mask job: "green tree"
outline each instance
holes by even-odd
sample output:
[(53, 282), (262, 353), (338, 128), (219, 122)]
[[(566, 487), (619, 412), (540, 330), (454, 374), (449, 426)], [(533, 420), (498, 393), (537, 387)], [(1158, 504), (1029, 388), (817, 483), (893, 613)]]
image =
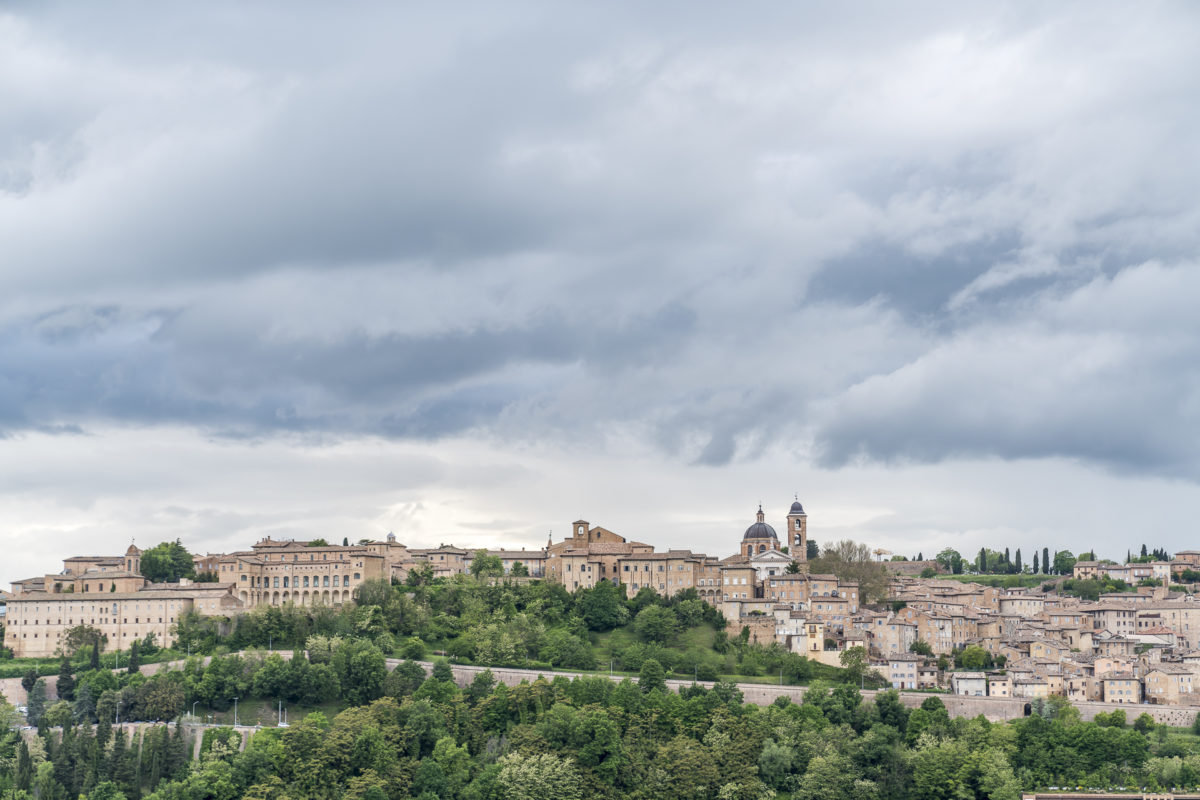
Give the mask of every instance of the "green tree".
[(480, 549), (475, 551), (473, 559), (470, 566), (470, 571), (472, 575), (478, 578), (487, 577), (498, 577), (504, 575), (502, 559), (499, 556), (489, 555), (486, 549)]
[(862, 645), (845, 649), (839, 656), (839, 661), (846, 672), (846, 677), (850, 683), (859, 683), (865, 675), (869, 665), (866, 650)]
[(1047, 546), (1042, 549), (1042, 557), (1041, 561), (1043, 570), (1047, 573), (1052, 572), (1052, 567), (1049, 555), (1049, 550)]
[(928, 657), (932, 657), (933, 655), (932, 647), (925, 641), (917, 639), (910, 646), (909, 650), (916, 654)]
[(786, 569), (786, 574), (798, 574), (801, 570), (800, 563), (794, 559), (790, 561)]
[(961, 660), (964, 668), (970, 670), (982, 670), (986, 666), (988, 659), (988, 653), (984, 648), (978, 645), (968, 645), (962, 652)]
[(947, 547), (937, 554), (936, 560), (946, 571), (955, 574), (961, 574), (963, 561), (961, 554), (955, 549)]
[(328, 547), (329, 545), (326, 539), (322, 538), (316, 538), (307, 542), (306, 545), (308, 547)]
[(59, 674), (56, 686), (56, 691), (60, 699), (67, 701), (73, 701), (75, 697), (75, 690), (76, 684), (73, 667), (69, 658), (64, 657), (60, 663)]
[(811, 562), (817, 559), (820, 555), (820, 548), (816, 540), (809, 539), (806, 543), (806, 560)]
[(30, 725), (38, 726), (46, 710), (46, 687), (44, 679), (38, 678), (28, 692), (26, 704), (26, 717)]
[(665, 672), (661, 663), (654, 659), (646, 659), (643, 663), (639, 675), (639, 680), (638, 684), (643, 692), (649, 692), (656, 689), (666, 691), (665, 676)]
[(337, 673), (343, 697), (348, 702), (355, 705), (365, 704), (383, 695), (383, 687), (387, 674), (386, 662), (383, 653), (372, 643), (361, 640), (350, 640), (341, 645), (334, 654), (331, 664)]
[(495, 781), (504, 793), (500, 796), (508, 800), (579, 800), (583, 797), (581, 776), (570, 760), (548, 753), (526, 755), (512, 752), (499, 760), (500, 769)]
[(148, 580), (155, 583), (168, 582), (177, 582), (182, 578), (192, 578), (195, 574), (192, 555), (184, 548), (180, 541), (163, 542), (141, 554), (141, 574)]
[(63, 654), (68, 657), (72, 657), (83, 648), (96, 646), (103, 642), (104, 638), (99, 630), (88, 625), (82, 624), (70, 628), (64, 633), (60, 646)]
[(679, 632), (679, 624), (676, 615), (669, 609), (656, 605), (652, 605), (641, 610), (637, 615), (634, 621), (634, 632), (645, 641), (664, 643), (669, 642)]
[(1071, 552), (1066, 550), (1056, 552), (1053, 560), (1054, 570), (1056, 574), (1069, 576), (1073, 574), (1073, 569), (1077, 559)]
[(126, 800), (127, 797), (116, 784), (110, 781), (103, 781), (95, 786), (87, 795), (87, 800)]
[(576, 609), (591, 631), (608, 631), (623, 625), (629, 620), (629, 613), (619, 588), (614, 584), (606, 580), (602, 580), (592, 588), (579, 591), (576, 596)]
[(510, 574), (514, 577), (529, 577), (529, 572), (528, 568), (522, 561), (515, 561), (512, 566)]

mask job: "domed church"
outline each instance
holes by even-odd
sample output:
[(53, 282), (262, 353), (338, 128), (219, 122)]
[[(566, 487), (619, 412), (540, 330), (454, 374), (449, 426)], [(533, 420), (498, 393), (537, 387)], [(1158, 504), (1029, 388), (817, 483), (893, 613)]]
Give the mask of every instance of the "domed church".
[[(746, 558), (773, 550), (778, 551), (781, 546), (781, 541), (773, 527), (765, 521), (765, 516), (760, 503), (756, 517), (756, 521), (747, 528), (743, 536), (740, 552)], [(807, 554), (807, 516), (797, 497), (789, 510), (787, 517), (786, 539), (790, 554), (796, 561), (805, 562)]]

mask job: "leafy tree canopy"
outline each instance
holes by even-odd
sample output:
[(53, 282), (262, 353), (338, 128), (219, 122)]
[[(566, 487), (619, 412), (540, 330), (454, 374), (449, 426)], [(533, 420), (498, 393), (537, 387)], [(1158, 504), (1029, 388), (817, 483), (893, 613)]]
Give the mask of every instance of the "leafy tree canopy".
[(192, 556), (177, 539), (172, 542), (164, 542), (142, 553), (141, 560), (141, 574), (148, 580), (155, 583), (170, 582), (177, 582), (182, 578), (193, 578), (195, 574)]

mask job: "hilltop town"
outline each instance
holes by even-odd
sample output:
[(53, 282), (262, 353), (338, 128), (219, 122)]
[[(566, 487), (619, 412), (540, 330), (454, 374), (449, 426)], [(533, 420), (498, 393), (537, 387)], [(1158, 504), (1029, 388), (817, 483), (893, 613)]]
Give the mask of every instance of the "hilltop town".
[[(1173, 557), (1120, 564), (1090, 560), (1074, 561), (1070, 573), (1034, 586), (998, 585), (982, 576), (944, 574), (947, 565), (936, 560), (869, 560), (852, 565), (840, 556), (820, 560), (808, 534), (808, 516), (798, 499), (782, 517), (782, 537), (761, 507), (736, 544), (737, 552), (724, 558), (677, 549), (662, 551), (581, 519), (573, 522), (570, 536), (539, 549), (473, 550), (447, 545), (425, 549), (406, 547), (391, 533), (382, 541), (328, 542), (263, 539), (245, 551), (193, 556), (194, 573), (206, 579), (153, 582), (144, 574), (141, 550), (131, 545), (123, 556), (67, 556), (60, 571), (12, 582), (12, 593), (0, 593), (6, 611), (4, 644), (16, 658), (56, 656), (68, 631), (82, 624), (100, 631), (106, 650), (120, 650), (150, 636), (169, 646), (175, 639), (178, 621), (189, 613), (226, 620), (262, 607), (342, 605), (353, 601), (357, 589), (372, 579), (402, 584), (416, 571), (434, 579), (469, 573), (482, 555), (513, 581), (545, 580), (575, 593), (608, 581), (630, 599), (647, 590), (667, 598), (686, 592), (721, 611), (729, 629), (756, 644), (773, 644), (822, 664), (840, 666), (847, 651), (860, 647), (884, 681), (899, 690), (949, 690), (956, 694), (1011, 698), (1048, 698), (1128, 704), (1200, 705), (1200, 605), (1188, 590), (1171, 582), (1200, 570), (1200, 551), (1182, 551)], [(1062, 590), (1065, 580), (1119, 582), (1124, 590), (1085, 600)], [(865, 567), (885, 577), (872, 597), (854, 576)]]

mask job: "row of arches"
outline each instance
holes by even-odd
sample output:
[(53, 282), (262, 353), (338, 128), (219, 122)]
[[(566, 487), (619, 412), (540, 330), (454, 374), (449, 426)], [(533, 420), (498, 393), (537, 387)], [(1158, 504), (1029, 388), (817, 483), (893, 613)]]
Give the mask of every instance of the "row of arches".
[(335, 605), (352, 601), (352, 590), (346, 590), (282, 591), (256, 591), (242, 590), (239, 594), (239, 598), (244, 605), (271, 605), (278, 606), (290, 603), (297, 605), (309, 606), (316, 605)]

